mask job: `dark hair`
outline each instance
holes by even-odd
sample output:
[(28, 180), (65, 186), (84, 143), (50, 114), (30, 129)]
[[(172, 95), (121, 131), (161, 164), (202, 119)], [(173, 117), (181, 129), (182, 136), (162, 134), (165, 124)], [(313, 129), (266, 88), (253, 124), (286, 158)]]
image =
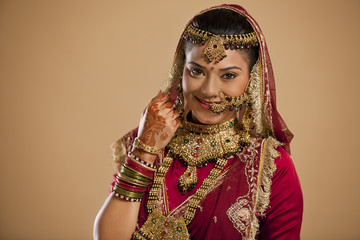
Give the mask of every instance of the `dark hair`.
[[(227, 9), (214, 9), (197, 16), (193, 19), (192, 24), (199, 29), (207, 31), (217, 35), (236, 35), (250, 33), (254, 31), (250, 23), (246, 19), (245, 17), (231, 10)], [(250, 71), (256, 62), (258, 58), (259, 52), (258, 47), (252, 47), (252, 48), (245, 50), (248, 57), (250, 61)], [(189, 41), (185, 41), (185, 48), (188, 43), (190, 43)]]

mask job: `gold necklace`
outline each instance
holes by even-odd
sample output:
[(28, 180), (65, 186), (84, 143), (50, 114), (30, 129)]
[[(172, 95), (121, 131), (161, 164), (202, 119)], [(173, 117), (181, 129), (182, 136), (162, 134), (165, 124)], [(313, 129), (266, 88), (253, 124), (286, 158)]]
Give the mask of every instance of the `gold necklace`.
[(188, 203), (188, 206), (185, 212), (181, 218), (168, 217), (161, 214), (155, 207), (157, 198), (160, 192), (164, 178), (173, 160), (172, 152), (168, 152), (167, 156), (164, 159), (163, 163), (158, 170), (154, 179), (153, 185), (149, 193), (149, 197), (147, 206), (149, 215), (146, 221), (140, 229), (133, 234), (133, 240), (156, 239), (174, 239), (185, 240), (190, 238), (187, 228), (187, 226), (192, 220), (199, 204), (207, 192), (209, 187), (211, 186), (222, 171), (227, 163), (227, 159), (220, 158), (216, 160), (215, 166), (210, 172), (207, 178), (203, 182), (194, 195), (192, 195)]
[[(176, 135), (169, 145), (169, 150), (161, 165), (158, 169), (154, 178), (152, 187), (149, 193), (149, 197), (147, 205), (149, 215), (146, 221), (139, 230), (133, 234), (133, 239), (169, 239), (190, 239), (187, 227), (191, 222), (195, 214), (197, 208), (200, 202), (206, 194), (209, 188), (224, 169), (228, 159), (232, 153), (240, 151), (248, 144), (249, 138), (248, 132), (241, 130), (242, 125), (234, 118), (224, 123), (217, 125), (197, 125), (185, 121), (176, 133)], [(196, 192), (191, 196), (184, 214), (181, 218), (168, 217), (161, 214), (155, 207), (166, 174), (175, 157), (182, 157), (186, 163), (195, 167), (195, 173), (190, 173), (196, 175), (196, 164), (202, 164), (208, 160), (215, 159), (215, 165)], [(194, 152), (190, 149), (194, 146), (194, 142), (200, 139), (204, 140), (196, 143), (194, 151), (199, 154), (205, 154), (201, 159), (196, 157), (190, 158)], [(210, 147), (205, 143), (210, 143), (211, 152), (206, 148)], [(219, 151), (216, 154), (215, 150)]]
[(242, 131), (242, 124), (240, 124), (235, 116), (233, 118), (223, 123), (215, 125), (200, 125), (188, 122), (185, 119), (176, 132), (173, 138), (168, 145), (171, 152), (187, 167), (185, 171), (178, 180), (177, 184), (181, 192), (184, 194), (194, 188), (197, 183), (197, 179), (196, 168), (200, 168), (205, 165), (216, 160), (218, 158), (224, 158), (226, 159), (235, 153), (241, 151), (248, 141), (245, 131)]

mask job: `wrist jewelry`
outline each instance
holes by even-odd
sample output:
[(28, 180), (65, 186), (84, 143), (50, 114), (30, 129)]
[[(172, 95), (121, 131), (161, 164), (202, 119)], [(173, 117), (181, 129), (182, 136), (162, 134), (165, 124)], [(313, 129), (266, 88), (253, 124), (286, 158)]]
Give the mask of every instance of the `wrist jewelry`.
[(116, 177), (115, 185), (113, 189), (115, 196), (128, 201), (141, 201), (149, 185), (153, 181), (154, 173), (156, 169), (154, 165), (147, 163), (136, 157), (131, 153), (129, 153), (129, 157), (125, 161), (124, 165), (122, 166), (120, 171)]
[(158, 149), (154, 147), (149, 146), (141, 141), (139, 138), (140, 137), (136, 137), (133, 144), (133, 147), (140, 149), (146, 152), (151, 154), (158, 155), (162, 154), (162, 149)]
[(155, 171), (157, 170), (155, 169), (157, 169), (155, 164), (152, 164), (142, 160), (134, 155), (132, 152), (129, 152), (128, 155), (129, 159), (130, 159), (144, 167), (150, 170)]

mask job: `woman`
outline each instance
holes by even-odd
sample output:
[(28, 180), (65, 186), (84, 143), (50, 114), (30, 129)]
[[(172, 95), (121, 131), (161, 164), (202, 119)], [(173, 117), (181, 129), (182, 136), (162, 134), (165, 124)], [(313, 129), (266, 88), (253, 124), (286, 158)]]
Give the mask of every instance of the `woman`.
[(225, 4), (205, 10), (193, 18), (186, 27), (179, 42), (167, 87), (154, 98), (147, 107), (143, 115), (138, 128), (130, 132), (115, 144), (115, 155), (119, 170), (112, 192), (97, 216), (95, 223), (94, 237), (104, 239), (290, 239), (299, 239), (302, 216), (302, 195), (299, 181), (289, 154), (289, 144), (293, 136), (276, 110), (274, 79), (271, 64), (263, 34), (254, 19), (241, 6)]

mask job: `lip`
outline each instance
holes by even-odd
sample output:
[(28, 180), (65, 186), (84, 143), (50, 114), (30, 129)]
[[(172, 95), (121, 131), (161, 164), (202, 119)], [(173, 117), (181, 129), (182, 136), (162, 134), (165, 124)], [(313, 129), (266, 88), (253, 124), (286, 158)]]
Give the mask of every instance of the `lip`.
[[(207, 110), (211, 109), (211, 108), (213, 104), (213, 102), (211, 102), (203, 100), (197, 97), (195, 97), (197, 100), (200, 106), (205, 109), (209, 109)], [(214, 102), (216, 104), (221, 103), (219, 102)]]

